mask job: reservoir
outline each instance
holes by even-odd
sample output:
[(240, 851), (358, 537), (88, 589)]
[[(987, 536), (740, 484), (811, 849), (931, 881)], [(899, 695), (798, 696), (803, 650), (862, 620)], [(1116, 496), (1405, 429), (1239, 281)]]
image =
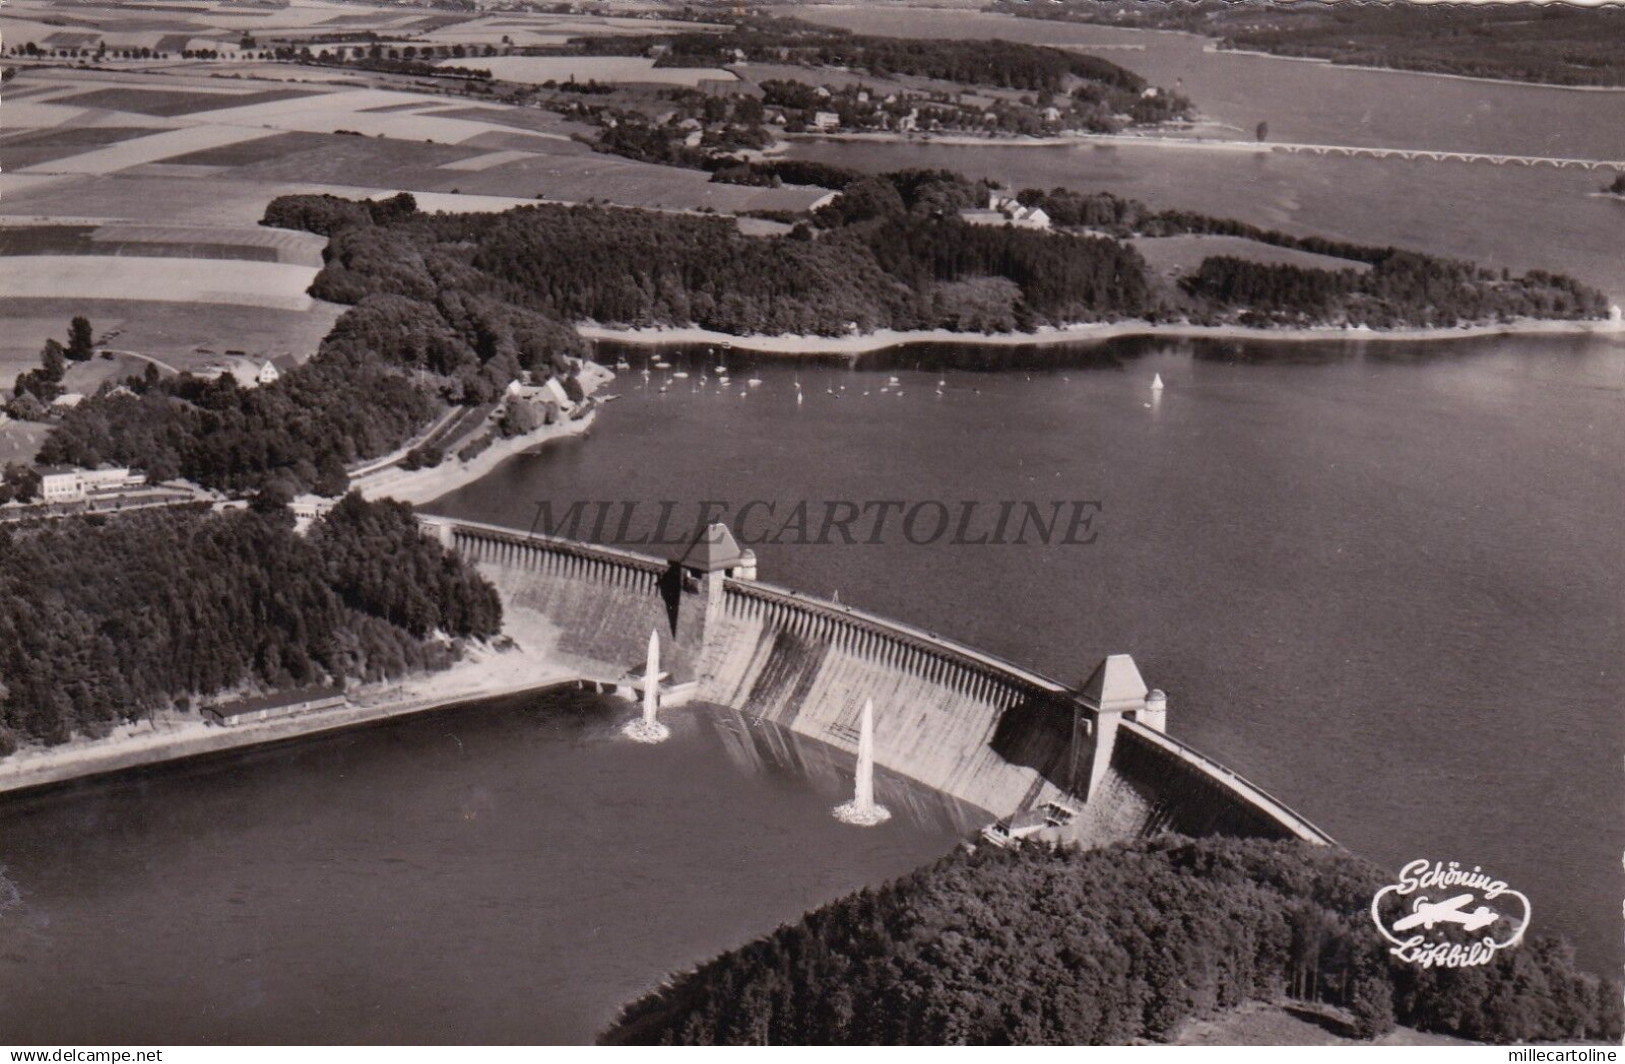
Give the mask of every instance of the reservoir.
[(815, 363), (728, 356), (732, 387), (699, 384), (709, 358), (668, 350), (675, 379), (638, 373), (651, 354), (638, 350), (589, 437), (553, 443), (429, 508), (468, 519), (529, 528), (541, 499), (562, 513), (575, 500), (635, 502), (632, 537), (648, 535), (664, 500), (694, 520), (700, 501), (774, 503), (782, 515), (802, 500), (907, 501), (1098, 500), (1093, 544), (915, 545), (894, 529), (878, 543), (756, 543), (761, 578), (919, 625), (1075, 683), (1106, 653), (1132, 652), (1149, 683), (1170, 692), (1169, 731), (1277, 795), (1350, 848), (1390, 868), (1425, 855), (1489, 867), (1533, 899), (1536, 932), (1564, 932), (1595, 967), (1616, 965), (1621, 754), (1620, 609), (1625, 583), (1615, 555), (1625, 520), (1625, 348), (1597, 339), (1476, 339), (1427, 343), (1204, 343), (1128, 340), (1074, 348), (936, 347)]
[(633, 706), (571, 690), (503, 699), (328, 737), (90, 781), (0, 806), (0, 1032), (12, 1043), (565, 1043), (589, 1041), (623, 1005), (674, 973), (775, 928), (811, 907), (929, 863), (985, 819), (976, 812), (882, 775), (876, 790), (894, 817), (876, 829), (840, 825), (830, 809), (851, 794), (850, 759), (822, 745), (733, 714), (693, 707), (665, 714), (674, 736), (655, 748), (618, 734)]
[[(1158, 208), (1181, 208), (1303, 235), (1315, 234), (1371, 245), (1393, 245), (1522, 272), (1533, 268), (1569, 273), (1625, 304), (1625, 258), (1618, 249), (1625, 230), (1625, 200), (1598, 195), (1614, 172), (1465, 163), (1238, 153), (1151, 145), (1053, 147), (814, 141), (792, 141), (791, 156), (877, 172), (919, 167), (944, 168), (999, 181), (1013, 189), (1067, 187), (1136, 197)], [(1128, 68), (1154, 84), (1180, 88), (1225, 139), (1253, 140), (1258, 122), (1268, 122), (1270, 141), (1612, 160), (1625, 160), (1625, 90), (1586, 91), (1348, 67), (1210, 49), (1213, 42), (1193, 35), (1066, 23), (979, 12), (938, 10), (931, 13), (930, 37), (985, 39), (991, 37), (1076, 49)], [(851, 5), (797, 8), (796, 16), (862, 33), (917, 35), (917, 13)]]

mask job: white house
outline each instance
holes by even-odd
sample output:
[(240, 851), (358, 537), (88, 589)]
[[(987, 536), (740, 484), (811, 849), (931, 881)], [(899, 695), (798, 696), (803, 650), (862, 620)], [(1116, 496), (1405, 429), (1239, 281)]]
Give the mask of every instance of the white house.
[(988, 205), (985, 209), (966, 210), (961, 212), (962, 219), (973, 224), (988, 225), (1002, 225), (1007, 224), (1020, 228), (1046, 230), (1051, 227), (1051, 219), (1042, 208), (1024, 206), (1014, 198), (992, 190), (989, 194)]
[(104, 467), (89, 470), (65, 465), (37, 466), (41, 479), (41, 498), (48, 503), (79, 501), (91, 495), (112, 492), (143, 483), (145, 477), (124, 467)]
[(838, 128), (840, 124), (839, 114), (825, 111), (819, 111), (814, 113), (812, 124), (818, 130), (825, 131)]
[(276, 382), (280, 377), (280, 372), (272, 362), (266, 361), (258, 370), (255, 376), (256, 383), (260, 385), (268, 385)]
[(83, 498), (84, 491), (79, 475), (82, 471), (75, 467), (65, 466), (41, 466), (36, 468), (41, 478), (40, 492), (43, 500), (48, 503), (72, 501)]

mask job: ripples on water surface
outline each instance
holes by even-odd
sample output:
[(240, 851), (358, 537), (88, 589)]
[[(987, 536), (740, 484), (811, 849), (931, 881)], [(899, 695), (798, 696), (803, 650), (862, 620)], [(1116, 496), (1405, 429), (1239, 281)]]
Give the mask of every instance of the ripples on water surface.
[(854, 889), (893, 878), (939, 856), (984, 817), (977, 812), (885, 777), (876, 782), (894, 820), (873, 830), (839, 825), (830, 810), (849, 793), (850, 758), (728, 711), (695, 708), (665, 713), (674, 738), (653, 748), (619, 738), (618, 725), (636, 711), (627, 703), (570, 692), (514, 698), (286, 746), (167, 767), (0, 803), (0, 863), (22, 899), (8, 910), (0, 882), (0, 1037), (15, 1044), (430, 1042), (577, 1042), (589, 1040), (623, 1004), (663, 979)]
[[(743, 399), (736, 394), (746, 356), (734, 352), (735, 386), (722, 398), (689, 377), (661, 396), (627, 375), (591, 435), (515, 460), (435, 509), (528, 528), (536, 500), (639, 500), (648, 533), (657, 500), (699, 501), (1100, 499), (1100, 540), (1091, 547), (911, 545), (894, 533), (883, 546), (757, 546), (763, 578), (905, 619), (1076, 682), (1107, 652), (1133, 652), (1149, 682), (1170, 691), (1170, 730), (1286, 799), (1350, 847), (1389, 866), (1424, 855), (1491, 866), (1534, 900), (1536, 931), (1564, 931), (1591, 964), (1616, 964), (1621, 826), (1620, 614), (1625, 578), (1617, 559), (1625, 521), (1625, 345), (1597, 340), (1487, 340), (1434, 343), (1202, 345), (1131, 341), (1089, 348), (906, 350), (850, 364), (760, 361), (749, 372), (765, 382)], [(1169, 384), (1159, 401), (1147, 387), (1155, 371)], [(995, 374), (966, 368), (1012, 363), (1023, 368)], [(904, 395), (877, 392), (895, 373)]]

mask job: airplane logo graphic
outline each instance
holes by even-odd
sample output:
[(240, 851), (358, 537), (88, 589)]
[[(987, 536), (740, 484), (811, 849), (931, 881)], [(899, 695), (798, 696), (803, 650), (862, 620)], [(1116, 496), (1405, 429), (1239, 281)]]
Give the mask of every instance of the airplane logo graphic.
[(1465, 893), (1437, 902), (1430, 902), (1426, 896), (1417, 897), (1412, 913), (1393, 924), (1394, 932), (1403, 932), (1420, 926), (1425, 930), (1432, 930), (1437, 923), (1452, 923), (1460, 925), (1469, 933), (1491, 925), (1501, 916), (1486, 906), (1480, 905), (1471, 912), (1462, 911), (1474, 898), (1473, 893)]

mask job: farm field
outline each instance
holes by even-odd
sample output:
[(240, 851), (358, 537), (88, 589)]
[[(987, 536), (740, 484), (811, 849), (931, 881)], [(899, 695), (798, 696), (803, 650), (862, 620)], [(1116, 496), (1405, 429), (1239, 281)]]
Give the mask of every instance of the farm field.
[(57, 297), (138, 301), (165, 301), (208, 302), (299, 311), (308, 309), (312, 301), (306, 293), (318, 270), (312, 267), (263, 262), (122, 255), (31, 255), (0, 257), (0, 290), (9, 297), (36, 298)]
[(1312, 269), (1368, 271), (1371, 266), (1362, 262), (1264, 244), (1241, 237), (1210, 235), (1182, 235), (1178, 236), (1133, 239), (1129, 242), (1142, 254), (1151, 269), (1166, 276), (1181, 276), (1194, 272), (1205, 258), (1213, 256), (1228, 256), (1272, 265), (1289, 265)]
[[(22, 298), (0, 295), (0, 374), (0, 388), (9, 389), (18, 373), (37, 367), (40, 350), (48, 337), (64, 341), (69, 320), (83, 314), (92, 324), (99, 346), (109, 349), (137, 351), (160, 363), (160, 369), (197, 371), (220, 360), (226, 351), (240, 351), (254, 359), (292, 358), (300, 362), (312, 355), (345, 307), (314, 300), (308, 309), (300, 311), (222, 304), (59, 298)], [(70, 367), (66, 385), (71, 390), (85, 390), (74, 365)]]
[[(620, 82), (694, 86), (707, 82), (735, 82), (737, 76), (726, 70), (714, 68), (656, 67), (654, 60), (638, 57), (586, 56), (500, 56), (479, 59), (478, 64), (499, 79), (530, 84), (542, 84), (547, 81)], [(468, 65), (469, 61), (454, 59), (441, 62), (443, 66)]]
[(31, 464), (51, 426), (43, 424), (13, 420), (0, 421), (0, 468), (13, 462)]
[[(595, 152), (570, 136), (581, 128), (550, 112), (444, 94), (378, 87), (377, 82), (301, 83), (203, 76), (194, 68), (187, 75), (27, 68), (7, 85), (6, 120), (0, 138), (6, 169), (0, 173), (0, 388), (34, 365), (47, 336), (61, 337), (70, 316), (90, 316), (99, 334), (117, 329), (113, 347), (145, 353), (179, 369), (201, 369), (214, 353), (240, 349), (252, 357), (309, 357), (343, 309), (314, 301), (305, 292), (321, 263), (322, 237), (260, 228), (265, 205), (278, 195), (310, 192), (362, 198), (411, 191), (425, 210), (496, 211), (543, 199), (566, 202), (601, 201), (672, 210), (804, 209), (825, 194), (820, 188), (758, 188), (712, 183), (705, 172), (662, 167)], [(329, 14), (365, 13), (349, 6)]]
[(279, 7), (229, 2), (205, 2), (170, 5), (123, 5), (112, 3), (63, 4), (54, 0), (12, 0), (0, 20), (8, 44), (30, 42), (41, 48), (81, 47), (142, 48), (168, 52), (208, 49), (235, 54), (245, 33), (259, 42), (292, 42), (347, 33), (424, 43), (551, 45), (576, 37), (609, 34), (642, 34), (691, 29), (698, 24), (641, 16), (637, 3), (624, 4), (624, 13), (609, 16), (508, 11), (487, 13), (436, 11), (418, 8), (302, 0)]

